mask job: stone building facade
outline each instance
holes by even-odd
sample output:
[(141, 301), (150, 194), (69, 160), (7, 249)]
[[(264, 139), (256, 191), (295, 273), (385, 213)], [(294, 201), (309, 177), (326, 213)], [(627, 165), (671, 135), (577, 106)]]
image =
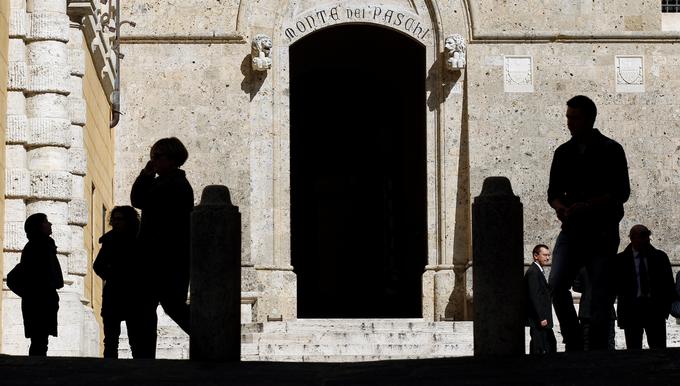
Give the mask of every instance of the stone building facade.
[[(82, 0), (12, 0), (9, 13), (6, 160), (4, 273), (16, 260), (23, 241), (19, 226), (27, 214), (42, 210), (56, 218), (55, 235), (70, 278), (61, 303), (72, 301), (80, 316), (66, 324), (75, 331), (93, 331), (97, 286), (88, 264), (97, 247), (92, 238), (103, 223), (103, 208), (129, 203), (130, 185), (147, 160), (150, 145), (160, 137), (178, 136), (191, 152), (185, 168), (197, 195), (208, 184), (227, 185), (243, 216), (242, 310), (244, 322), (264, 323), (301, 318), (412, 318), (435, 322), (470, 319), (471, 198), (479, 193), (485, 176), (507, 175), (524, 204), (526, 257), (535, 243), (553, 243), (560, 227), (545, 199), (552, 151), (567, 138), (564, 102), (576, 93), (591, 96), (600, 108), (596, 126), (626, 148), (633, 191), (621, 229), (623, 237), (633, 223), (646, 223), (655, 233), (654, 245), (667, 251), (675, 263), (680, 262), (678, 191), (680, 160), (680, 76), (680, 24), (663, 0), (619, 3), (578, 0), (477, 1), (467, 0), (357, 0), (321, 2), (310, 0), (120, 0), (121, 18), (135, 24), (118, 30), (124, 58), (120, 67), (120, 119), (108, 142), (103, 124), (116, 95), (113, 91), (115, 61), (102, 28), (113, 4)], [(3, 297), (3, 352), (19, 351), (16, 300), (5, 289)], [(62, 344), (87, 346), (97, 334), (83, 334)]]
[[(92, 276), (91, 265), (104, 224), (102, 207), (112, 208), (113, 134), (110, 128), (114, 73), (110, 34), (105, 26), (111, 5), (105, 2), (53, 0), (3, 0), (3, 7), (8, 9), (8, 34), (4, 42), (8, 61), (6, 93), (8, 106), (3, 110), (5, 178), (4, 200), (3, 277), (17, 263), (26, 240), (23, 223), (27, 216), (37, 212), (46, 213), (53, 226), (53, 234), (66, 285), (60, 292), (59, 337), (50, 343), (51, 355), (94, 356), (99, 355), (98, 301), (101, 297), (101, 285)], [(24, 338), (19, 299), (3, 285), (2, 308), (2, 351), (6, 353), (27, 353), (28, 340)]]

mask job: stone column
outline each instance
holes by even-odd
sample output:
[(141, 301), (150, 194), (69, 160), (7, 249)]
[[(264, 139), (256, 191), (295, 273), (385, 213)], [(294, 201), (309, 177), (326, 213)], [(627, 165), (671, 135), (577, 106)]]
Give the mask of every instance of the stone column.
[(510, 181), (504, 177), (489, 177), (484, 181), (481, 194), (475, 198), (472, 209), (473, 239), (473, 286), (474, 308), (474, 355), (521, 355), (525, 353), (524, 318), (522, 306), (523, 300), (523, 208), (519, 198), (512, 191)]
[(82, 293), (82, 280), (74, 280), (68, 273), (72, 236), (69, 224), (69, 202), (72, 196), (72, 181), (68, 166), (69, 162), (68, 150), (71, 142), (69, 113), (67, 99), (69, 92), (69, 70), (68, 61), (69, 19), (66, 13), (66, 0), (34, 0), (27, 3), (29, 26), (26, 37), (27, 81), (25, 90), (28, 125), (28, 136), (26, 144), (30, 190), (26, 202), (26, 216), (42, 211), (53, 224), (53, 237), (58, 248), (57, 252), (64, 275), (65, 286), (60, 292), (59, 324), (61, 328), (58, 341), (49, 348), (76, 355), (80, 354), (81, 329), (78, 321), (82, 306), (79, 293)]
[(228, 189), (224, 186), (213, 185), (205, 188), (202, 195), (200, 204), (196, 206), (191, 216), (191, 316), (190, 359), (195, 360), (220, 361), (240, 361), (240, 349), (241, 247), (241, 216), (238, 207), (232, 205)]
[[(21, 250), (27, 241), (22, 227), (26, 217), (26, 207), (25, 200), (29, 194), (29, 178), (25, 145), (28, 137), (28, 122), (26, 114), (25, 97), (23, 92), (26, 86), (26, 76), (27, 70), (25, 41), (27, 20), (25, 0), (12, 0), (10, 5), (8, 89), (6, 136), (5, 205), (4, 252), (4, 272), (6, 273), (18, 263)], [(2, 338), (3, 342), (3, 353), (14, 354), (25, 354), (28, 349), (28, 342), (24, 337), (19, 298), (7, 289), (3, 287), (3, 308), (2, 312), (3, 324)]]
[[(38, 212), (44, 212), (53, 224), (53, 237), (58, 247), (58, 254), (66, 285), (60, 292), (59, 337), (50, 343), (50, 354), (71, 355), (98, 355), (98, 335), (93, 312), (89, 307), (83, 307), (83, 278), (88, 269), (84, 245), (82, 227), (88, 218), (83, 198), (82, 183), (78, 186), (73, 176), (83, 177), (86, 169), (82, 139), (71, 152), (73, 130), (72, 123), (76, 126), (84, 124), (84, 106), (69, 101), (69, 93), (82, 94), (81, 87), (71, 85), (70, 53), (67, 44), (71, 38), (66, 0), (11, 0), (10, 37), (9, 103), (7, 132), (6, 215), (5, 249), (8, 264), (15, 264), (25, 243), (23, 223), (26, 217)], [(23, 336), (19, 303), (17, 299), (3, 309), (3, 319), (8, 322), (3, 329), (4, 351), (8, 353), (26, 354), (28, 342)]]

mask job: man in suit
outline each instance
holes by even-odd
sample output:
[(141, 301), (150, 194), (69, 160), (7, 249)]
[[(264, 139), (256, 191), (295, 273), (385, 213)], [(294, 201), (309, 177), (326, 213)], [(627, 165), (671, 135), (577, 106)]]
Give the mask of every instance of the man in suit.
[(551, 295), (549, 287), (545, 277), (543, 267), (547, 265), (550, 259), (551, 255), (549, 248), (546, 245), (540, 244), (535, 246), (532, 252), (534, 262), (530, 266), (524, 276), (524, 283), (527, 302), (527, 318), (531, 336), (530, 349), (530, 354), (544, 354), (556, 352), (556, 340), (552, 329), (553, 325)]
[(650, 348), (666, 348), (666, 323), (675, 294), (674, 281), (668, 256), (664, 252), (653, 247), (650, 242), (651, 231), (643, 225), (634, 225), (630, 231), (630, 243), (623, 252), (617, 255), (617, 273), (618, 321), (619, 327), (624, 329), (627, 349), (641, 349), (643, 329), (647, 336), (647, 341)]

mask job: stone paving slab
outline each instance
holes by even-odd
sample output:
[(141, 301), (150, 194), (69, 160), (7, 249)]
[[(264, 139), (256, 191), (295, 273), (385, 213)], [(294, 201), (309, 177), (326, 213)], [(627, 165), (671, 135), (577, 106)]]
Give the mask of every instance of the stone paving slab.
[(316, 385), (333, 386), (356, 385), (557, 385), (652, 385), (656, 386), (680, 384), (680, 349), (624, 351), (597, 353), (560, 353), (544, 357), (485, 358), (461, 357), (457, 358), (349, 363), (303, 363), (247, 362), (227, 364), (203, 363), (184, 360), (120, 360), (58, 357), (40, 358), (0, 355), (0, 382), (3, 386), (26, 385), (236, 385)]

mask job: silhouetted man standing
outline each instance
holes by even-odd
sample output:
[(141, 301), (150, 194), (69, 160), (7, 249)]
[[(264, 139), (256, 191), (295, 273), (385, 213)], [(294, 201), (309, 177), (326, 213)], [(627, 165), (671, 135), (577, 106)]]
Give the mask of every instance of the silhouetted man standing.
[(567, 124), (572, 138), (556, 149), (551, 168), (547, 202), (555, 209), (558, 218), (562, 223), (562, 229), (556, 241), (550, 278), (553, 302), (567, 350), (583, 350), (583, 334), (569, 290), (581, 267), (585, 267), (590, 281), (591, 319), (588, 331), (589, 349), (607, 349), (609, 319), (614, 296), (613, 285), (608, 265), (616, 255), (619, 244), (619, 223), (624, 214), (623, 204), (629, 199), (630, 189), (626, 157), (622, 146), (593, 128), (597, 113), (597, 109), (593, 101), (584, 96), (576, 96), (567, 102)]
[(634, 225), (630, 231), (629, 235), (631, 242), (624, 251), (617, 256), (617, 275), (618, 317), (619, 326), (624, 329), (627, 349), (641, 349), (643, 329), (647, 336), (647, 341), (650, 348), (666, 348), (666, 320), (670, 314), (671, 304), (675, 297), (675, 286), (670, 262), (667, 254), (653, 247), (650, 242), (651, 231), (643, 225)]
[(531, 342), (530, 343), (530, 354), (544, 354), (556, 352), (556, 340), (552, 329), (553, 325), (551, 296), (549, 287), (544, 275), (544, 271), (543, 267), (547, 265), (551, 256), (549, 248), (545, 245), (539, 244), (533, 248), (532, 255), (534, 261), (528, 269), (524, 277), (524, 283), (527, 302), (527, 319), (530, 329)]

